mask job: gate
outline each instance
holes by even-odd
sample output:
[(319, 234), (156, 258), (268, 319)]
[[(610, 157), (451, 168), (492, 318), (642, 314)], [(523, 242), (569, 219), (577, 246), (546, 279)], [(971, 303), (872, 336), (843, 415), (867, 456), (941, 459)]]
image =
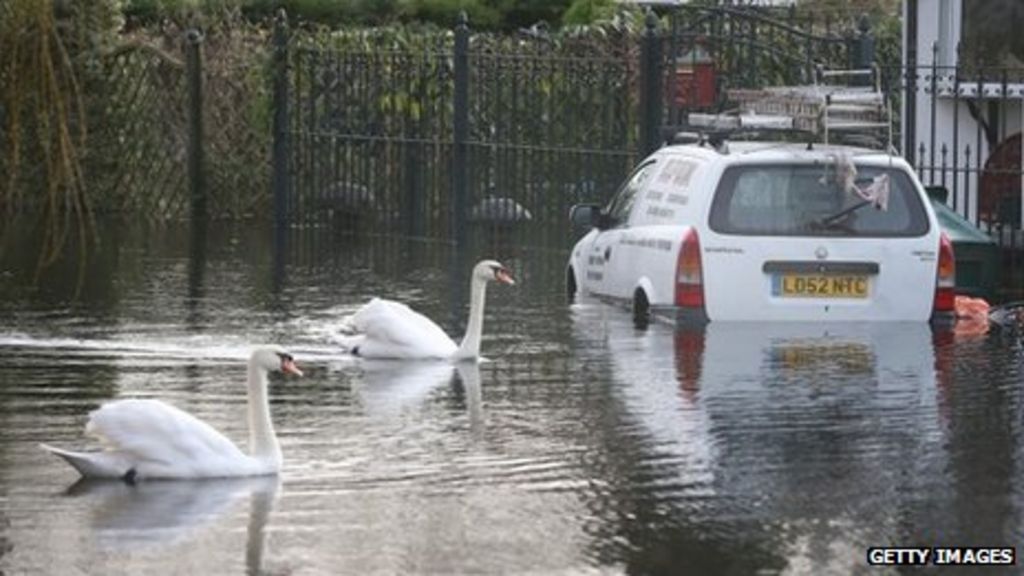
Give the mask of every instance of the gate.
[(727, 97), (730, 89), (813, 84), (818, 68), (845, 69), (870, 68), (874, 57), (874, 40), (866, 20), (861, 20), (857, 32), (847, 28), (842, 32), (828, 20), (817, 21), (810, 17), (799, 16), (794, 7), (724, 6), (681, 5), (669, 14), (665, 55), (663, 59), (664, 107), (666, 123), (669, 127), (683, 125), (689, 112), (724, 112), (735, 106)]
[(471, 230), (514, 231), (531, 242), (566, 244), (570, 234), (565, 223), (572, 203), (605, 199), (631, 167), (636, 155), (636, 48), (628, 45), (608, 51), (613, 41), (595, 50), (584, 41), (559, 43), (541, 36), (503, 37), (471, 33), (464, 20), (452, 33), (401, 39), (383, 35), (354, 34), (330, 39), (288, 38), (281, 21), (277, 38), (278, 65), (288, 69), (277, 76), (275, 132), (275, 187), (280, 219), (308, 226), (338, 225), (349, 231), (404, 234), (459, 241)]

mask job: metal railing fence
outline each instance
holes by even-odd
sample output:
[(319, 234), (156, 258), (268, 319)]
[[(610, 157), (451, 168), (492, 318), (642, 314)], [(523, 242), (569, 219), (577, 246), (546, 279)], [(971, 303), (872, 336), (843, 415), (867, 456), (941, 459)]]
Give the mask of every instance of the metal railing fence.
[[(500, 35), (472, 31), (465, 19), (451, 30), (401, 36), (349, 31), (322, 32), (290, 27), (282, 12), (273, 29), (221, 27), (199, 34), (167, 29), (156, 43), (130, 42), (104, 59), (105, 71), (86, 87), (90, 132), (84, 163), (93, 206), (99, 211), (131, 213), (153, 220), (272, 217), (284, 228), (332, 226), (342, 231), (427, 237), (460, 243), (477, 231), (527, 244), (569, 247), (573, 234), (565, 217), (572, 203), (608, 200), (639, 158), (661, 145), (666, 131), (692, 111), (730, 111), (729, 89), (807, 83), (817, 68), (868, 67), (874, 60), (874, 36), (864, 23), (855, 28), (799, 20), (792, 12), (733, 6), (683, 6), (658, 18), (649, 12), (641, 28), (557, 35), (535, 32)], [(1024, 246), (1022, 205), (1021, 130), (1024, 119), (1024, 69), (892, 65), (881, 69), (881, 86), (891, 104), (894, 145), (917, 169), (923, 182), (948, 187), (950, 206), (994, 237), (1005, 248), (1017, 278)]]

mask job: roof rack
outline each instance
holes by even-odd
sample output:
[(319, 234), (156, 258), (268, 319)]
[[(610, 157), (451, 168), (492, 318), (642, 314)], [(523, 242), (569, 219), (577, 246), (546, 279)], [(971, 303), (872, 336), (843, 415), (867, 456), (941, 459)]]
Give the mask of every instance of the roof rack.
[(727, 91), (728, 99), (739, 106), (730, 113), (720, 114), (689, 114), (685, 126), (668, 128), (672, 134), (681, 130), (729, 132), (735, 134), (755, 132), (784, 132), (808, 135), (828, 145), (834, 139), (841, 143), (854, 143), (867, 147), (892, 149), (892, 135), (888, 103), (880, 87), (880, 75), (877, 69), (828, 70), (818, 66), (813, 85), (771, 87), (760, 89), (731, 89)]

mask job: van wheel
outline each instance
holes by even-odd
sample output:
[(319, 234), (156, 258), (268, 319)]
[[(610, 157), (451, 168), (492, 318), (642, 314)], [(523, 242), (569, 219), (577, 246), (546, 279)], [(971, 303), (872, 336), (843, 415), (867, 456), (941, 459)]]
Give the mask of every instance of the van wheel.
[(573, 270), (571, 267), (567, 269), (566, 278), (566, 291), (567, 301), (570, 305), (574, 302), (578, 288), (576, 284), (575, 275)]
[(646, 328), (650, 321), (650, 307), (648, 299), (645, 292), (641, 289), (637, 289), (634, 294), (632, 308), (634, 325), (639, 328)]

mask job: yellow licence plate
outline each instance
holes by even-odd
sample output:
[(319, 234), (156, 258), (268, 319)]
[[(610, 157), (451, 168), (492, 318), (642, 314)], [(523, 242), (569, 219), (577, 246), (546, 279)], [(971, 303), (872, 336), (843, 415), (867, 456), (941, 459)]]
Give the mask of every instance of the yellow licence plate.
[(789, 297), (802, 297), (851, 298), (868, 298), (868, 277), (861, 275), (835, 275), (805, 274), (784, 274), (775, 276), (773, 284), (773, 291), (776, 296)]

